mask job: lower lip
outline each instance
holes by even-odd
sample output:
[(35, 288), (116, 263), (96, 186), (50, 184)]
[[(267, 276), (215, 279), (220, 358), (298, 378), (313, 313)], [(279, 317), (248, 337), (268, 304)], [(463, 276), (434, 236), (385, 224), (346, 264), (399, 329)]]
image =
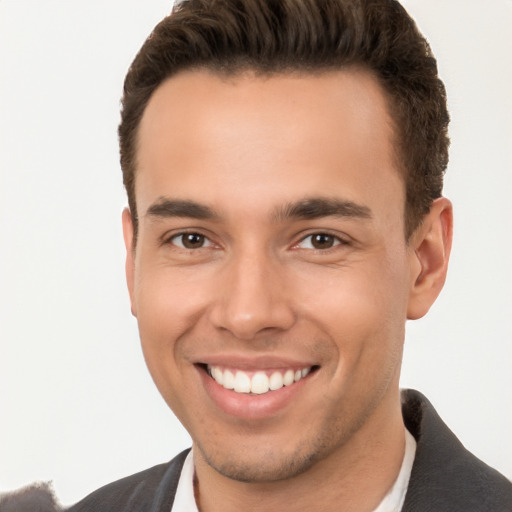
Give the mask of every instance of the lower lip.
[(264, 394), (254, 394), (238, 393), (232, 390), (228, 390), (221, 386), (202, 369), (198, 368), (204, 386), (209, 396), (217, 407), (227, 414), (241, 419), (252, 420), (257, 420), (270, 418), (276, 415), (283, 410), (295, 399), (297, 394), (302, 390), (309, 379), (309, 376), (298, 381), (288, 386), (284, 386), (278, 390), (270, 391)]

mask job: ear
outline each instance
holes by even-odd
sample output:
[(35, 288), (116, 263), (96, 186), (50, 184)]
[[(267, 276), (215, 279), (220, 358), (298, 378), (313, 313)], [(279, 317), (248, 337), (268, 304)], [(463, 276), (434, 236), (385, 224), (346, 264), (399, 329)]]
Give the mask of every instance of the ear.
[(134, 234), (134, 229), (131, 214), (129, 208), (124, 208), (122, 215), (122, 221), (124, 241), (126, 250), (126, 259), (125, 268), (127, 284), (130, 298), (131, 307), (131, 311), (134, 316), (136, 316), (136, 310), (134, 290), (135, 274), (135, 257)]
[(434, 201), (429, 212), (410, 239), (411, 251), (411, 284), (407, 314), (407, 318), (413, 320), (423, 317), (428, 311), (438, 296), (445, 282), (452, 242), (453, 220), (452, 203), (442, 196)]

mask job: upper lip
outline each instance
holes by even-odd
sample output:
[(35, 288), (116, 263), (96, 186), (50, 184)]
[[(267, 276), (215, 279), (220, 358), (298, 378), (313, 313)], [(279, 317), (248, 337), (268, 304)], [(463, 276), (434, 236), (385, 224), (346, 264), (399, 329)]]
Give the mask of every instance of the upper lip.
[(250, 357), (238, 355), (218, 354), (197, 358), (194, 364), (203, 365), (216, 366), (230, 368), (234, 368), (248, 371), (290, 369), (300, 369), (313, 366), (318, 366), (318, 363), (307, 359), (301, 359), (285, 357), (281, 357), (272, 355), (263, 355)]

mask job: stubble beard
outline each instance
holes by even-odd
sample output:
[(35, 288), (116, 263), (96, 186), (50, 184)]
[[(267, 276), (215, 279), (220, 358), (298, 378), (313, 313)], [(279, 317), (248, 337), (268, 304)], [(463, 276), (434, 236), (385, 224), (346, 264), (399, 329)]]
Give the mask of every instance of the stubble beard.
[(348, 424), (344, 421), (333, 421), (328, 424), (328, 428), (318, 429), (310, 437), (306, 436), (296, 440), (295, 447), (286, 450), (273, 446), (266, 449), (264, 440), (256, 444), (261, 446), (239, 447), (235, 445), (226, 448), (204, 447), (201, 442), (194, 441), (194, 449), (198, 451), (200, 456), (210, 467), (223, 476), (236, 481), (246, 483), (269, 483), (282, 481), (294, 478), (308, 471), (321, 461), (343, 447), (368, 418), (366, 413), (358, 421)]
[(322, 458), (326, 447), (318, 440), (314, 443), (316, 448), (305, 451), (299, 447), (293, 453), (277, 453), (270, 450), (259, 449), (256, 457), (232, 450), (228, 456), (218, 453), (212, 454), (202, 448), (199, 442), (195, 444), (205, 462), (218, 473), (232, 480), (245, 483), (270, 483), (290, 479), (308, 471)]

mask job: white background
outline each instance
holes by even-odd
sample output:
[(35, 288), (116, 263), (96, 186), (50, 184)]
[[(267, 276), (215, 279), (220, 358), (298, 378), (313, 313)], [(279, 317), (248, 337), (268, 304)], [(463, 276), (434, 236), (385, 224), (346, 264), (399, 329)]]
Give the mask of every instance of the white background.
[[(190, 444), (189, 438), (158, 395), (144, 365), (124, 283), (120, 214), (125, 201), (118, 161), (116, 131), (122, 82), (129, 64), (153, 25), (170, 11), (170, 1), (100, 0), (0, 0), (0, 492), (37, 480), (51, 480), (63, 504), (72, 503), (100, 485), (166, 460)], [(452, 118), (452, 151), (445, 192), (455, 203), (456, 229), (450, 275), (442, 295), (426, 319), (408, 325), (402, 385), (422, 389), (467, 448), (512, 478), (512, 156), (511, 0), (477, 0), (408, 0), (405, 4), (431, 42), (447, 87)]]

